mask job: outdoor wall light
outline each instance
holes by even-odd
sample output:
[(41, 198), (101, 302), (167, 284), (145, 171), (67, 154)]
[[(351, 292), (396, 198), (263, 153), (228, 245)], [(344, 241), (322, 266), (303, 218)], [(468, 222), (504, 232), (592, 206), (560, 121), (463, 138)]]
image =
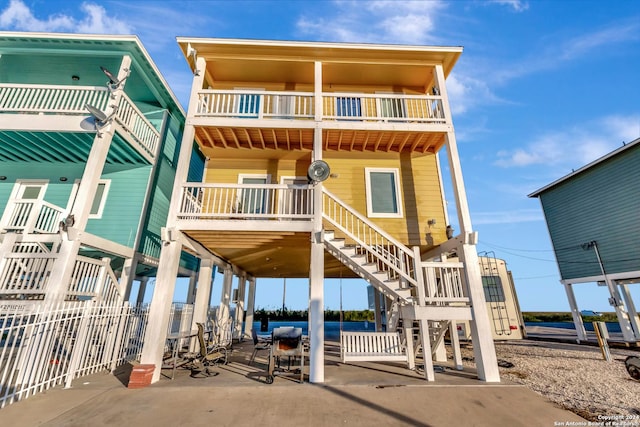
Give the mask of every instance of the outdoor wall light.
[(434, 218), (427, 220), (427, 224), (430, 226), (434, 226), (436, 223), (436, 219), (432, 219)]
[(115, 90), (116, 89), (125, 81), (129, 74), (129, 70), (127, 69), (123, 70), (127, 72), (127, 74), (123, 79), (119, 80), (117, 78), (114, 74), (104, 67), (100, 66), (100, 68), (105, 75), (109, 80), (108, 85), (111, 90)]

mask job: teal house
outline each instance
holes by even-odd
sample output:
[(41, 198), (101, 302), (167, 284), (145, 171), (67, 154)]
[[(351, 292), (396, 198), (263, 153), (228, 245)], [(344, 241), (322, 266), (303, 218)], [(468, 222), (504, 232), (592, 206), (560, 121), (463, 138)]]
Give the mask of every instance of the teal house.
[[(2, 32), (0, 36), (0, 299), (16, 302), (50, 300), (68, 301), (93, 299), (110, 302), (128, 300), (134, 280), (141, 282), (138, 288), (140, 301), (147, 278), (154, 276), (161, 248), (161, 229), (166, 223), (185, 117), (181, 106), (137, 37), (131, 36), (25, 33)], [(202, 174), (204, 162), (201, 156), (193, 155), (188, 173), (197, 181)], [(181, 261), (181, 275), (188, 276), (195, 267), (193, 260), (184, 252)]]
[(640, 341), (640, 322), (628, 285), (640, 283), (640, 182), (640, 137), (562, 178), (530, 194), (529, 197), (539, 198), (543, 209), (561, 277), (561, 282), (565, 288), (580, 341), (587, 339), (573, 288), (575, 284), (592, 283), (607, 287), (609, 292), (608, 302), (616, 312), (625, 341)]

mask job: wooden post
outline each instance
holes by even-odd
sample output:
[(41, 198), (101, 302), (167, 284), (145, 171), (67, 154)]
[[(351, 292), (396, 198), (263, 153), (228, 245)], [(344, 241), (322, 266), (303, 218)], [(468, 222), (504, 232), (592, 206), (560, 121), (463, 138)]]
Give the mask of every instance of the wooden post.
[(593, 321), (595, 322), (592, 322), (599, 346), (601, 350), (603, 357), (607, 362), (611, 362), (611, 356), (609, 348), (607, 338), (608, 340), (608, 332), (604, 322)]

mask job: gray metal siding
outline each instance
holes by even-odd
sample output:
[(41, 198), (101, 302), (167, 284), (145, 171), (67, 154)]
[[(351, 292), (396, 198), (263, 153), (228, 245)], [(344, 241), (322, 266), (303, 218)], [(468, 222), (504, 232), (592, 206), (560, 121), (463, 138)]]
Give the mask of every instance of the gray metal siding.
[(582, 244), (592, 241), (596, 241), (607, 273), (615, 273), (640, 270), (640, 145), (605, 161), (582, 173), (540, 194), (540, 198), (556, 255), (562, 279), (568, 279), (600, 275), (601, 271), (593, 248), (583, 249)]

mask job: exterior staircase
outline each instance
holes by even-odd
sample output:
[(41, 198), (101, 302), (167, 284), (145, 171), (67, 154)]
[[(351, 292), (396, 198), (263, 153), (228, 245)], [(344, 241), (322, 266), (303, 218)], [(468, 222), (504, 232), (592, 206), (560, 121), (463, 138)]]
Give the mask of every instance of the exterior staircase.
[[(408, 354), (416, 354), (419, 346), (429, 349), (424, 354), (434, 353), (444, 342), (446, 330), (456, 331), (455, 321), (471, 320), (471, 311), (465, 279), (463, 263), (443, 261), (422, 261), (418, 247), (409, 249), (328, 191), (323, 189), (323, 218), (325, 222), (324, 241), (325, 248), (341, 262), (383, 294), (391, 304), (388, 308), (388, 330), (395, 330), (402, 320), (405, 343), (413, 347)], [(452, 339), (456, 361), (459, 355), (457, 331)], [(414, 340), (413, 327), (418, 324), (418, 339)], [(424, 366), (432, 366), (429, 359)]]

